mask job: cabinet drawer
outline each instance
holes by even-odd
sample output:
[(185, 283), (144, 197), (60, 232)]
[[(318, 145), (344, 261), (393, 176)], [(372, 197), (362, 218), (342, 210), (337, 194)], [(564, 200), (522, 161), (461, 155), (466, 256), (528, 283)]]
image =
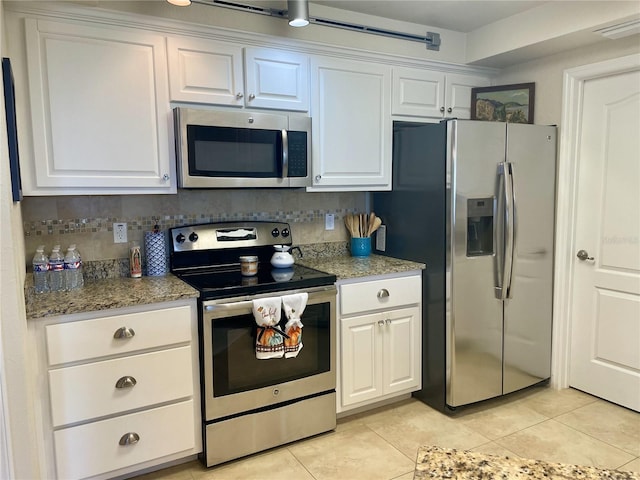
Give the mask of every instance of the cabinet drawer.
[[(190, 346), (177, 348), (105, 361), (58, 369), (49, 371), (50, 396), (53, 426), (55, 427), (188, 397), (193, 394), (192, 354)], [(126, 384), (117, 389), (116, 385), (121, 378)], [(129, 376), (129, 382), (124, 381)]]
[[(78, 479), (93, 476), (175, 453), (195, 448), (195, 429), (193, 400), (93, 423), (60, 430), (54, 432), (55, 452), (57, 476), (62, 479)], [(119, 445), (122, 437), (130, 432), (140, 437), (136, 444)]]
[[(49, 366), (69, 362), (80, 361), (110, 355), (133, 352), (139, 350), (191, 341), (191, 308), (187, 306), (178, 307), (128, 314), (102, 317), (97, 319), (51, 325), (46, 326), (46, 337)], [(122, 327), (128, 328), (133, 336), (121, 338), (114, 338), (114, 334)]]
[(421, 301), (421, 276), (414, 276), (342, 285), (340, 289), (340, 298), (341, 314), (344, 315), (381, 309), (395, 308), (400, 306), (418, 303)]

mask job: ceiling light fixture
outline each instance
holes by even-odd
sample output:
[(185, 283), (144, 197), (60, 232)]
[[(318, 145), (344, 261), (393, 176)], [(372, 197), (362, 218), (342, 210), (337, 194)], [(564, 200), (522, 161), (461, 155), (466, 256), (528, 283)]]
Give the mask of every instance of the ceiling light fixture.
[(289, 21), (289, 25), (295, 27), (303, 27), (309, 25), (309, 17), (308, 0), (288, 0), (287, 4), (288, 8), (287, 14)]
[(175, 5), (186, 6), (192, 3), (220, 7), (242, 11), (248, 13), (258, 14), (280, 18), (289, 19), (289, 25), (296, 27), (305, 26), (311, 24), (348, 30), (363, 33), (384, 36), (400, 40), (419, 42), (424, 44), (428, 50), (439, 51), (441, 44), (440, 34), (427, 31), (425, 35), (420, 35), (388, 30), (364, 25), (309, 16), (308, 0), (288, 0), (288, 10), (275, 9), (256, 5), (245, 4), (227, 0), (166, 0)]

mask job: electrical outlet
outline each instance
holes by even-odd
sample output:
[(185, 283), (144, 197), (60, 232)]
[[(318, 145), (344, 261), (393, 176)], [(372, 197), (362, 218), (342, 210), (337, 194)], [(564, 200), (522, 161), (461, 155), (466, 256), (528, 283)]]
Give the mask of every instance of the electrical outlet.
[(127, 243), (127, 223), (113, 223), (113, 229), (114, 243)]
[(378, 229), (376, 233), (376, 250), (381, 251), (385, 251), (386, 249), (386, 225), (381, 225)]
[(325, 217), (325, 230), (334, 230), (335, 225), (334, 222), (335, 219), (334, 214), (326, 214)]

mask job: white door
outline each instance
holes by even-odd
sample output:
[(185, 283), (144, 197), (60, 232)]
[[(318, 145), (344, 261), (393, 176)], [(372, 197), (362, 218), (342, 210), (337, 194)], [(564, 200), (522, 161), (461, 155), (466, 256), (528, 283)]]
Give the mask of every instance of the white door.
[(568, 382), (571, 386), (640, 412), (640, 134), (640, 65), (635, 70), (587, 79), (583, 84), (581, 125), (576, 129), (580, 139), (576, 142), (577, 164), (576, 217), (573, 265), (573, 287), (571, 303), (571, 351)]

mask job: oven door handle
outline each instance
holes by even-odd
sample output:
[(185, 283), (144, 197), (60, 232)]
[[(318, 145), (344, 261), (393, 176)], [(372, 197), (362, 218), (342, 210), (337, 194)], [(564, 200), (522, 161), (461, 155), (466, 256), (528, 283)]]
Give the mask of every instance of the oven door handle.
[(252, 312), (253, 306), (253, 299), (271, 297), (278, 297), (295, 293), (308, 292), (308, 298), (307, 305), (309, 305), (320, 302), (326, 301), (330, 298), (335, 298), (336, 292), (337, 291), (335, 285), (320, 287), (313, 287), (307, 290), (297, 291), (275, 292), (271, 294), (260, 295), (251, 297), (239, 297), (236, 299), (230, 299), (220, 302), (214, 300), (209, 303), (203, 303), (203, 311), (210, 313), (215, 311), (220, 312), (228, 312), (230, 311), (248, 313)]

